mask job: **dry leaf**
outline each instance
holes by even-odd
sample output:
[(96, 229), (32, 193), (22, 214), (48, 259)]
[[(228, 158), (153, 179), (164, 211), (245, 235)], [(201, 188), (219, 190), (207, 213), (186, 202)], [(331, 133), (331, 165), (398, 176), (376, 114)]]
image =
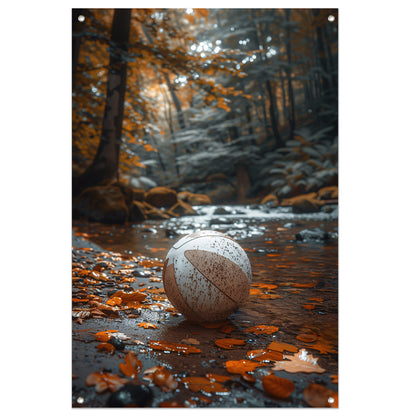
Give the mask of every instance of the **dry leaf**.
[(162, 366), (163, 367), (157, 369), (153, 372), (153, 376), (152, 379), (155, 385), (159, 386), (165, 392), (176, 389), (178, 385), (178, 383), (173, 377), (169, 371), (164, 367)]
[(122, 378), (115, 374), (107, 372), (93, 372), (87, 376), (86, 383), (87, 386), (95, 386), (95, 390), (99, 393), (106, 391), (107, 389), (114, 392), (121, 388), (125, 384), (130, 380)]
[(279, 361), (283, 360), (283, 354), (280, 352), (275, 351), (266, 349), (259, 349), (255, 350), (248, 351), (246, 356), (250, 359), (261, 362), (270, 361)]
[(138, 373), (140, 372), (142, 368), (142, 364), (141, 360), (139, 360), (134, 352), (130, 351), (126, 354), (125, 361), (124, 363), (119, 363), (119, 366), (122, 373), (127, 376), (131, 378), (137, 378)]
[(137, 325), (137, 326), (147, 329), (155, 329), (158, 327), (155, 324), (142, 322), (138, 324)]
[(321, 385), (312, 383), (307, 386), (303, 392), (304, 398), (308, 405), (312, 407), (329, 407), (338, 408), (338, 393)]
[(295, 387), (294, 383), (290, 380), (284, 378), (278, 377), (272, 374), (267, 376), (263, 377), (262, 381), (262, 385), (264, 389), (267, 393), (273, 397), (280, 399), (285, 399), (290, 396), (293, 391)]
[(297, 347), (287, 343), (279, 342), (274, 341), (267, 347), (269, 350), (281, 352), (283, 353), (284, 351), (293, 352), (295, 353), (298, 352), (298, 348)]
[(125, 304), (129, 302), (138, 301), (136, 302), (141, 302), (146, 299), (147, 295), (146, 294), (139, 291), (126, 292), (122, 290), (118, 290), (109, 298), (112, 299), (115, 297), (118, 297), (122, 299), (122, 303)]
[(225, 349), (232, 349), (237, 345), (245, 345), (245, 341), (241, 339), (227, 338), (223, 339), (219, 339), (215, 340), (215, 344), (219, 347)]
[(311, 372), (322, 373), (326, 371), (318, 365), (317, 361), (318, 359), (308, 354), (306, 350), (301, 349), (297, 355), (291, 356), (284, 356), (285, 361), (280, 361), (276, 362), (272, 370), (278, 371), (283, 370), (292, 373), (298, 372), (302, 372), (313, 373)]
[(204, 377), (186, 377), (181, 380), (182, 384), (183, 382), (191, 391), (196, 392), (200, 391), (207, 394), (218, 393), (227, 393), (230, 391), (224, 387), (219, 383), (208, 379)]
[(193, 353), (199, 353), (202, 351), (201, 350), (189, 345), (170, 342), (168, 341), (160, 341), (152, 340), (154, 341), (149, 341), (149, 346), (153, 349), (157, 350), (177, 352), (186, 354)]
[(263, 325), (258, 325), (247, 328), (243, 331), (253, 333), (257, 335), (262, 334), (271, 334), (277, 332), (279, 328), (275, 326)]
[(116, 330), (108, 330), (104, 331), (96, 332), (95, 337), (96, 340), (102, 342), (108, 342), (113, 334), (114, 333), (119, 332)]
[(243, 374), (247, 372), (251, 372), (255, 370), (258, 366), (263, 366), (263, 364), (254, 362), (248, 360), (242, 359), (244, 360), (238, 360), (236, 361), (230, 360), (225, 363), (227, 371), (232, 374)]
[(204, 376), (207, 378), (211, 381), (219, 382), (223, 382), (230, 381), (232, 377), (226, 376), (210, 373), (208, 373)]
[(110, 354), (110, 355), (114, 354), (115, 350), (115, 347), (111, 344), (107, 342), (104, 342), (99, 344), (97, 346), (98, 351), (99, 350), (104, 351)]

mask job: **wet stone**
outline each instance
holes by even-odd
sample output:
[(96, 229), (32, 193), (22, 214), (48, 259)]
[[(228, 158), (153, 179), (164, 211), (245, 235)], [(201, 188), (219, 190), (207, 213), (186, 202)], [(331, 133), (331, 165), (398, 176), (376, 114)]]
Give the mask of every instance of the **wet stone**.
[(108, 401), (108, 407), (146, 407), (150, 405), (153, 398), (153, 394), (151, 390), (146, 386), (141, 384), (129, 383), (124, 386), (116, 392), (112, 393)]

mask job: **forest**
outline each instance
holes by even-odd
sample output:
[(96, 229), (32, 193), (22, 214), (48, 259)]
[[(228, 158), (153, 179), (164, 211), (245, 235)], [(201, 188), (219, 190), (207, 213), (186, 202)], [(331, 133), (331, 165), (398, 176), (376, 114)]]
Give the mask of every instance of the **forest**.
[(72, 9), (72, 134), (73, 192), (74, 198), (88, 187), (118, 183), (124, 187), (144, 189), (161, 186), (175, 190), (207, 195), (213, 203), (256, 203), (269, 194), (279, 200), (317, 191), (323, 187), (338, 185), (338, 17), (335, 9)]

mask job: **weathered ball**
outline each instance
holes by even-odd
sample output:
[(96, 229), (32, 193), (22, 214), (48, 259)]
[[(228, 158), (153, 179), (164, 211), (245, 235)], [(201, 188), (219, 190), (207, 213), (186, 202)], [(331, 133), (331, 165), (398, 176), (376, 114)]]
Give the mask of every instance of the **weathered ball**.
[(231, 238), (224, 234), (217, 231), (203, 230), (184, 237), (175, 243), (167, 255), (164, 263), (163, 274), (163, 282), (166, 295), (177, 310), (190, 320), (198, 322), (223, 320), (233, 312), (248, 299), (252, 276), (250, 262), (243, 248)]

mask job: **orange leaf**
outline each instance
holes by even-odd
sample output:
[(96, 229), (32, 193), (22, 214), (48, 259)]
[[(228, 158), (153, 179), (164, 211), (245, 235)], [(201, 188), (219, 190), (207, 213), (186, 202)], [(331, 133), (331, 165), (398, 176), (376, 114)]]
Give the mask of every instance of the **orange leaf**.
[(98, 350), (105, 351), (109, 353), (110, 355), (114, 354), (115, 350), (115, 347), (111, 344), (107, 342), (103, 342), (99, 344), (98, 343), (97, 348)]
[(295, 352), (295, 354), (298, 350), (298, 348), (290, 344), (279, 342), (273, 341), (268, 347), (269, 350), (281, 352), (283, 353), (285, 351), (291, 352)]
[(182, 384), (183, 382), (191, 391), (196, 392), (201, 391), (208, 394), (215, 393), (226, 393), (230, 391), (217, 382), (210, 381), (210, 380), (204, 377), (186, 377), (181, 380)]
[(256, 334), (256, 335), (261, 334), (270, 334), (274, 333), (278, 331), (278, 327), (274, 326), (262, 325), (257, 325), (248, 328), (243, 331), (246, 332), (250, 332)]
[(105, 303), (111, 306), (117, 306), (121, 305), (122, 301), (122, 298), (120, 297), (114, 296)]
[(232, 349), (237, 345), (245, 345), (245, 341), (241, 339), (226, 338), (224, 339), (219, 339), (215, 340), (215, 344), (219, 347), (225, 349)]
[(251, 372), (255, 370), (258, 366), (262, 366), (264, 365), (260, 363), (256, 363), (248, 360), (242, 359), (244, 360), (233, 361), (231, 360), (226, 362), (226, 368), (229, 373), (234, 374), (243, 374), (247, 372)]
[(130, 351), (129, 350), (124, 360), (126, 361), (123, 363), (119, 363), (119, 366), (122, 373), (127, 376), (131, 378), (137, 378), (138, 373), (140, 372), (142, 368), (142, 364), (141, 360), (139, 360), (134, 352)]
[(204, 376), (207, 378), (211, 381), (219, 382), (223, 382), (230, 381), (231, 379), (231, 377), (227, 376), (219, 375), (211, 373), (208, 373)]
[(153, 340), (149, 342), (149, 346), (153, 349), (157, 350), (177, 352), (186, 354), (193, 353), (197, 353), (201, 352), (201, 350), (189, 345), (170, 342), (168, 341), (159, 341)]
[(155, 324), (142, 322), (138, 324), (137, 325), (137, 326), (142, 327), (146, 329), (155, 329), (158, 327)]
[(97, 341), (106, 342), (111, 338), (111, 332), (118, 332), (113, 330), (112, 330), (109, 330), (105, 331), (98, 332), (95, 334), (95, 338)]
[(138, 291), (127, 292), (120, 290), (114, 293), (110, 298), (111, 300), (115, 297), (119, 297), (122, 299), (122, 303), (133, 302), (131, 301), (136, 301), (140, 302), (146, 299), (146, 294), (142, 293)]
[(178, 385), (178, 382), (177, 382), (166, 368), (162, 366), (163, 367), (157, 368), (153, 373), (152, 381), (158, 386), (161, 387), (164, 392), (176, 389)]
[(338, 393), (319, 384), (310, 383), (305, 389), (303, 393), (304, 398), (308, 405), (312, 407), (329, 407), (338, 408)]
[(280, 399), (285, 399), (290, 396), (293, 391), (295, 387), (292, 381), (284, 378), (278, 377), (272, 374), (267, 376), (263, 377), (262, 381), (262, 385), (264, 389), (267, 393), (273, 397)]
[(252, 350), (248, 352), (247, 353), (247, 357), (256, 361), (264, 362), (267, 361), (279, 361), (283, 360), (283, 354), (280, 352), (270, 350), (266, 349), (259, 349), (255, 350)]
[(304, 304), (306, 305), (302, 305), (302, 307), (308, 310), (311, 310), (315, 308), (315, 305), (313, 304)]
[(125, 384), (130, 381), (127, 379), (125, 379), (115, 374), (106, 372), (93, 372), (87, 376), (86, 383), (87, 386), (95, 386), (95, 390), (99, 393), (106, 391), (107, 389), (114, 392), (121, 388)]
[(235, 330), (235, 327), (231, 325), (223, 325), (225, 326), (221, 327), (220, 332), (228, 334)]

